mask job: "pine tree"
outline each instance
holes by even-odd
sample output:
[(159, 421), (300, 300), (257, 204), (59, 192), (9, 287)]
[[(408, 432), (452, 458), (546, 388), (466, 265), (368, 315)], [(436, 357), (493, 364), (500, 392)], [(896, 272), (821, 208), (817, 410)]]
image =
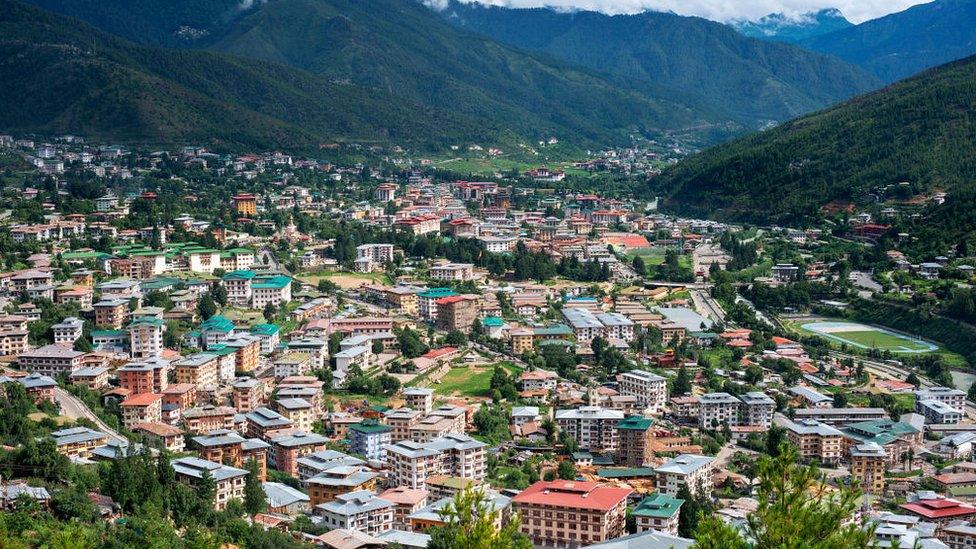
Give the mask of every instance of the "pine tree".
[(690, 375), (685, 367), (682, 365), (679, 369), (676, 377), (672, 385), (671, 396), (679, 396), (691, 392), (692, 388)]
[(259, 477), (260, 473), (258, 463), (253, 459), (249, 459), (246, 464), (248, 474), (245, 481), (244, 494), (244, 507), (247, 513), (252, 516), (265, 511), (267, 507), (265, 493)]
[(493, 510), (484, 491), (467, 488), (455, 495), (454, 499), (443, 508), (440, 512), (444, 525), (430, 528), (427, 533), (432, 536), (427, 549), (532, 549), (532, 544), (526, 536), (518, 531), (521, 521), (518, 517), (514, 517), (499, 529), (494, 526), (500, 511)]

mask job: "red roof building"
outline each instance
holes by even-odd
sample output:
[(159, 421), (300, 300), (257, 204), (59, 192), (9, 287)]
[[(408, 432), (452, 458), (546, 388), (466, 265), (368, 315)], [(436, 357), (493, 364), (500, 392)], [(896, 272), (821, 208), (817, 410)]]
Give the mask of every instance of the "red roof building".
[(530, 537), (535, 546), (577, 546), (593, 544), (622, 536), (624, 532), (627, 498), (634, 490), (590, 482), (558, 480), (549, 482), (543, 481), (537, 482), (521, 492), (512, 499), (513, 508), (522, 517), (520, 531)]
[(911, 513), (933, 522), (947, 522), (951, 520), (962, 519), (976, 515), (976, 508), (972, 505), (953, 499), (940, 497), (931, 499), (921, 499), (917, 501), (900, 505), (901, 508)]

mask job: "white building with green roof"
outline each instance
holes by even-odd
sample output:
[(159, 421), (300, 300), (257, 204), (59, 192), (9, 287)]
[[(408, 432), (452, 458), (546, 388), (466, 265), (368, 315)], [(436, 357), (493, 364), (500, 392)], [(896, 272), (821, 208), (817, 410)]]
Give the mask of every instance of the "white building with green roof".
[(673, 535), (677, 535), (680, 510), (684, 500), (662, 493), (653, 493), (646, 497), (633, 509), (632, 514), (635, 518), (638, 532), (653, 530), (664, 532)]

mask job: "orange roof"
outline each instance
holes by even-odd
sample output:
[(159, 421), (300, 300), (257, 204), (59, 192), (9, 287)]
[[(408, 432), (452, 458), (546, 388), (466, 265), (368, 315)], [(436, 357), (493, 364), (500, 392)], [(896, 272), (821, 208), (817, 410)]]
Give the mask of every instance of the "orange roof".
[(447, 346), (436, 349), (434, 349), (421, 356), (424, 358), (435, 359), (457, 352), (458, 348), (454, 347)]
[(142, 430), (161, 437), (180, 435), (182, 432), (179, 428), (167, 424), (150, 422), (140, 423), (133, 426), (133, 430)]
[(512, 503), (545, 506), (555, 506), (582, 509), (590, 509), (608, 512), (625, 500), (634, 491), (629, 488), (613, 487), (592, 482), (558, 480), (553, 482), (541, 481), (537, 482), (521, 492), (512, 499)]
[(146, 393), (141, 393), (129, 397), (121, 403), (121, 406), (129, 406), (140, 407), (149, 406), (163, 398), (162, 394)]
[(380, 494), (379, 498), (399, 504), (401, 503), (415, 505), (425, 500), (430, 493), (424, 489), (412, 489), (405, 486), (398, 487), (389, 489)]

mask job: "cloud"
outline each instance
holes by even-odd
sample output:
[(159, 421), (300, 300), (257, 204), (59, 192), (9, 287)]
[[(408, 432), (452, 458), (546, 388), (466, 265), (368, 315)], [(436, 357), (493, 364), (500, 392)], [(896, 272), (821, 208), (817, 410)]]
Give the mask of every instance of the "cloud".
[[(736, 19), (756, 19), (771, 13), (782, 13), (791, 17), (798, 17), (806, 13), (826, 8), (837, 8), (850, 20), (856, 23), (903, 10), (913, 5), (924, 3), (929, 0), (458, 0), (465, 3), (479, 2), (483, 4), (517, 8), (544, 7), (597, 11), (609, 14), (629, 14), (644, 11), (668, 11), (683, 15), (704, 17), (712, 20), (725, 22)], [(434, 9), (444, 9), (450, 0), (421, 0)]]

